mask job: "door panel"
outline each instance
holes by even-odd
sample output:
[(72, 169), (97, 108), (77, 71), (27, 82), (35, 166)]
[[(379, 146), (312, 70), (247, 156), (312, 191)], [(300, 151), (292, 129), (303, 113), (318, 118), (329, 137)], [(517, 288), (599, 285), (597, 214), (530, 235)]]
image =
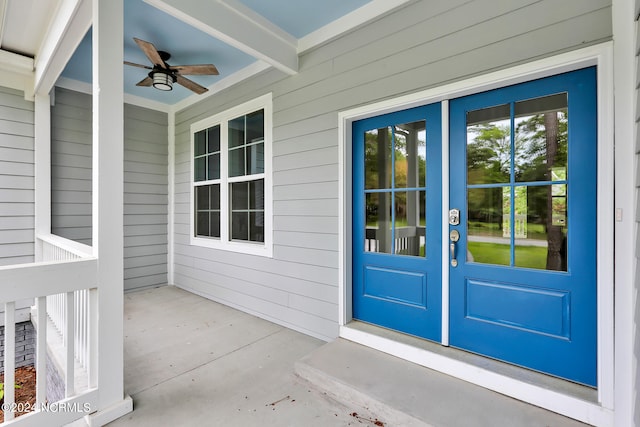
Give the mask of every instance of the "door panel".
[(438, 341), (441, 337), (441, 182), (441, 104), (434, 104), (355, 122), (353, 126), (353, 316), (357, 319), (425, 338)]
[(595, 67), (453, 100), (450, 104), (450, 207), (460, 209), (460, 225), (449, 227), (461, 236), (455, 244), (456, 267), (450, 266), (450, 342), (453, 346), (592, 386), (596, 386), (596, 240), (597, 128)]

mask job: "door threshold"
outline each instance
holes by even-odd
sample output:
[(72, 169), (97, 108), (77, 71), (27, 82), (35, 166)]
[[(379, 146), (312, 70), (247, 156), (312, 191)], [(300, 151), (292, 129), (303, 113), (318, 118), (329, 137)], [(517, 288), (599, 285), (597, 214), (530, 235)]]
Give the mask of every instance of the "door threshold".
[(523, 401), (596, 426), (613, 426), (613, 411), (601, 406), (598, 400), (598, 390), (589, 387), (464, 351), (360, 321), (352, 321), (348, 324), (341, 326), (340, 333), (341, 337), (466, 381)]

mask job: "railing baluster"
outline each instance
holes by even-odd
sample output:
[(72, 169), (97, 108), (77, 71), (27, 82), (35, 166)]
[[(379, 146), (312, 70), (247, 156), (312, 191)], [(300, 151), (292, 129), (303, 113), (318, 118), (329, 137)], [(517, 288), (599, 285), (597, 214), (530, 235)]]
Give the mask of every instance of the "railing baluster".
[(36, 299), (37, 319), (38, 328), (36, 336), (37, 343), (36, 344), (37, 357), (36, 364), (36, 407), (42, 409), (46, 401), (47, 377), (47, 312), (47, 297), (39, 297)]
[(76, 291), (76, 310), (75, 333), (75, 338), (76, 344), (75, 355), (76, 359), (80, 362), (81, 366), (86, 367), (86, 294), (86, 290)]
[(14, 386), (15, 382), (15, 302), (7, 302), (5, 305), (5, 332), (4, 355), (4, 407), (7, 408), (4, 412), (4, 418), (5, 422), (14, 419), (15, 390)]
[(64, 344), (66, 352), (66, 364), (65, 387), (65, 397), (72, 397), (75, 393), (75, 379), (74, 370), (75, 366), (74, 347), (74, 328), (75, 324), (74, 319), (74, 292), (68, 292), (66, 295), (66, 327), (64, 337)]
[(88, 324), (89, 320), (88, 313), (88, 291), (83, 289), (82, 294), (83, 307), (81, 320), (82, 330), (81, 340), (82, 358), (82, 362), (83, 366), (87, 367), (88, 351)]
[(79, 352), (79, 334), (80, 320), (81, 318), (79, 314), (80, 312), (80, 306), (81, 302), (79, 297), (80, 295), (80, 290), (73, 293), (75, 297), (74, 310), (74, 328), (73, 326), (74, 334), (73, 333), (74, 341), (74, 355), (75, 359), (81, 362)]
[(87, 344), (88, 354), (87, 367), (89, 384), (89, 388), (94, 388), (98, 386), (98, 338), (98, 313), (97, 309), (98, 305), (98, 289), (90, 289), (87, 291), (88, 295), (88, 307), (87, 326), (88, 340)]

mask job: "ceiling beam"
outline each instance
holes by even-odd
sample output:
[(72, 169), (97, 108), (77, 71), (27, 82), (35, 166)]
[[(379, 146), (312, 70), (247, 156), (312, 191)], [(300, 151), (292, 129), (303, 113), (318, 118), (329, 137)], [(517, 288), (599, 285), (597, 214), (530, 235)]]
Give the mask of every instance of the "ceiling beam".
[(255, 20), (249, 16), (241, 13), (229, 5), (217, 0), (204, 1), (200, 0), (143, 0), (149, 4), (218, 39), (256, 58), (264, 61), (278, 69), (289, 74), (294, 74), (298, 72), (298, 61), (297, 46)]
[(43, 39), (43, 43), (35, 57), (35, 72), (34, 93), (48, 93), (53, 86), (88, 30), (91, 26), (92, 20), (92, 5), (90, 0), (61, 0), (60, 4)]

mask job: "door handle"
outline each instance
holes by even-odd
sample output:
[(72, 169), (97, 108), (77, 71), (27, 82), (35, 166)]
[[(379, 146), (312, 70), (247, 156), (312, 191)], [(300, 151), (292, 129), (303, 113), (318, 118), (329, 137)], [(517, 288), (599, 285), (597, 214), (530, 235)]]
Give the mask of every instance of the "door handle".
[(451, 266), (455, 268), (458, 264), (458, 262), (456, 258), (456, 244), (460, 237), (460, 233), (456, 230), (452, 230), (450, 233), (450, 248)]

